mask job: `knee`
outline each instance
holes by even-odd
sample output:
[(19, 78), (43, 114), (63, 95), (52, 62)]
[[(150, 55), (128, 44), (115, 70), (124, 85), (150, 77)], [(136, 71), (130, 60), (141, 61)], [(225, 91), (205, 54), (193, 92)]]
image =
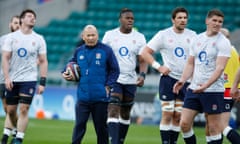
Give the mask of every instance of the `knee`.
[(221, 133), (222, 129), (223, 129), (221, 125), (216, 122), (214, 123), (209, 123), (208, 126), (208, 130), (210, 134), (210, 135), (214, 135), (220, 133)]
[(7, 107), (7, 113), (11, 116), (16, 114), (17, 109), (16, 109), (13, 107)]
[(130, 111), (128, 111), (124, 110), (126, 111), (121, 111), (121, 118), (125, 120), (131, 119), (130, 118)]
[(113, 117), (118, 118), (119, 117), (120, 109), (120, 103), (121, 105), (120, 97), (118, 96), (112, 96), (111, 95), (110, 100), (108, 107), (108, 117)]
[(173, 116), (173, 123), (175, 124), (179, 124), (180, 123), (181, 113), (175, 112)]
[(174, 112), (174, 101), (161, 101), (162, 109), (162, 120), (168, 122), (172, 121), (173, 116)]
[(189, 132), (190, 131), (192, 126), (191, 125), (189, 122), (184, 121), (180, 121), (180, 125), (182, 132)]
[(173, 112), (163, 111), (162, 114), (162, 121), (169, 122), (169, 124), (172, 120), (173, 116)]
[(117, 118), (119, 117), (120, 110), (120, 106), (115, 104), (109, 104), (108, 109), (108, 117), (112, 117)]
[(128, 101), (130, 102), (126, 102), (122, 103), (120, 112), (121, 118), (123, 118), (125, 120), (129, 120), (130, 119), (130, 115), (131, 109), (133, 105), (133, 101)]
[(29, 110), (29, 106), (24, 104), (24, 107), (23, 105), (19, 107), (21, 108), (19, 110), (20, 114), (25, 115), (27, 115)]

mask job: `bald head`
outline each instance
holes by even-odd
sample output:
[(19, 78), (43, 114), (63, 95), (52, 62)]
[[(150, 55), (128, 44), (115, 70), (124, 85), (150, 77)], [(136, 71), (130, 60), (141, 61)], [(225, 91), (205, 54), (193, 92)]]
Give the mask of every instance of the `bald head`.
[(83, 34), (85, 31), (92, 30), (97, 31), (97, 28), (93, 25), (86, 25), (83, 30)]
[(221, 30), (220, 30), (222, 34), (223, 34), (229, 39), (230, 38), (230, 34), (229, 30), (225, 28), (221, 28)]
[(98, 38), (98, 33), (97, 28), (93, 25), (86, 25), (83, 30), (82, 35), (83, 40), (84, 40), (86, 45), (89, 46), (95, 46), (97, 44)]

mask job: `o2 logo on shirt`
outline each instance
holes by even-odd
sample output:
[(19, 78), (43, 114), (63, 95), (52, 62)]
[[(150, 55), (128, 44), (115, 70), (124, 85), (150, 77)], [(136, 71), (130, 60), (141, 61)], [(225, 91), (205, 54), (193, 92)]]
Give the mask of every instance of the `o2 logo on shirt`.
[(25, 57), (27, 54), (27, 50), (24, 48), (19, 48), (17, 52), (19, 57)]
[(122, 56), (127, 56), (129, 52), (127, 48), (128, 47), (121, 47), (119, 50), (119, 54)]
[(176, 47), (174, 52), (177, 57), (184, 57), (182, 58), (187, 59), (186, 55), (184, 53), (184, 49), (180, 47)]
[(205, 65), (208, 65), (207, 55), (206, 51), (201, 51), (198, 56), (200, 62), (205, 63)]

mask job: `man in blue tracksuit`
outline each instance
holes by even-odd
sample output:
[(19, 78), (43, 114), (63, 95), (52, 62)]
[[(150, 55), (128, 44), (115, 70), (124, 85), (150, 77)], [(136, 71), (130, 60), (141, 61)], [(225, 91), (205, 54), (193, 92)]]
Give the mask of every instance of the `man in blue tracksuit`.
[[(119, 68), (118, 63), (112, 49), (108, 46), (98, 41), (98, 33), (96, 27), (92, 25), (88, 25), (84, 28), (82, 36), (85, 44), (76, 49), (72, 59), (68, 62), (76, 62), (80, 68), (80, 80), (78, 84), (77, 95), (77, 101), (75, 111), (76, 120), (72, 138), (72, 144), (77, 144), (81, 143), (81, 142), (86, 130), (86, 126), (90, 113), (91, 113), (97, 136), (97, 144), (108, 144), (108, 133), (106, 121), (107, 119), (107, 109), (109, 98), (109, 93), (111, 88), (115, 83), (119, 75)], [(67, 80), (73, 80), (73, 76), (64, 70), (62, 76)]]

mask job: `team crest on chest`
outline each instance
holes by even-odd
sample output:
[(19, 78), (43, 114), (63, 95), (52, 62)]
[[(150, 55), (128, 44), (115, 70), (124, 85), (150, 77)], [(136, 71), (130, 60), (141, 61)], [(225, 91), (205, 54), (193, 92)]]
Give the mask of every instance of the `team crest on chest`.
[(173, 39), (169, 39), (168, 42), (171, 43), (173, 42)]
[(131, 41), (134, 43), (132, 44), (136, 44), (136, 40)]
[(101, 53), (96, 53), (96, 59), (101, 59)]
[(198, 47), (202, 45), (201, 44), (200, 42), (198, 43), (197, 44)]
[(37, 45), (36, 44), (33, 40), (32, 45), (33, 46)]
[(84, 58), (84, 55), (80, 55), (79, 58), (81, 60), (85, 59)]
[(216, 46), (216, 42), (213, 42), (212, 45), (213, 47)]

